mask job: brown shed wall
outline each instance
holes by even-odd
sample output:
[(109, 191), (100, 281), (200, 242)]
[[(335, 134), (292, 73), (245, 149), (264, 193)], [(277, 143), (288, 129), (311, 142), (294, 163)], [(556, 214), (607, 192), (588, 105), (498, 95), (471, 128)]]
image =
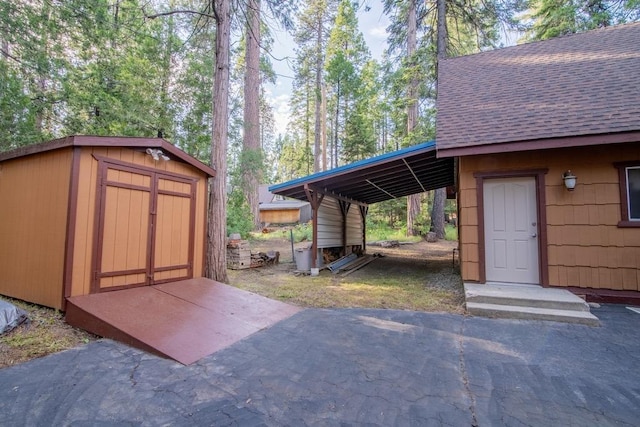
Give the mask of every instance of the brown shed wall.
[(5, 161), (0, 164), (0, 294), (60, 309), (62, 305), (64, 264), (72, 149), (66, 148), (32, 156), (22, 157)]
[[(618, 171), (613, 163), (640, 160), (640, 142), (572, 149), (558, 149), (461, 157), (459, 164), (460, 241), (463, 281), (480, 281), (481, 244), (478, 231), (478, 204), (474, 172), (508, 172), (521, 170), (548, 169), (545, 181), (548, 269), (549, 285), (554, 286), (640, 291), (640, 228), (621, 228), (617, 225), (621, 218), (621, 209)], [(569, 169), (578, 177), (578, 183), (574, 192), (565, 190), (561, 177), (562, 173)]]

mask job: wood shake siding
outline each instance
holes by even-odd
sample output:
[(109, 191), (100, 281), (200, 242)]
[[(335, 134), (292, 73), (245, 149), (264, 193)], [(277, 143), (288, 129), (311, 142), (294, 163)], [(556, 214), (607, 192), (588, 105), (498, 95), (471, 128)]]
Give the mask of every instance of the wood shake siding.
[[(614, 167), (615, 162), (640, 160), (640, 142), (602, 146), (471, 156), (460, 158), (460, 209), (462, 277), (466, 281), (480, 281), (479, 254), (480, 246), (478, 228), (478, 203), (476, 195), (476, 180), (472, 174), (480, 172), (504, 172), (531, 169), (548, 169), (545, 179), (548, 278), (550, 286), (574, 287), (640, 291), (640, 228), (619, 228), (618, 223), (621, 219), (621, 207), (618, 170)], [(575, 191), (566, 191), (561, 178), (562, 173), (570, 169), (577, 177), (578, 181)]]

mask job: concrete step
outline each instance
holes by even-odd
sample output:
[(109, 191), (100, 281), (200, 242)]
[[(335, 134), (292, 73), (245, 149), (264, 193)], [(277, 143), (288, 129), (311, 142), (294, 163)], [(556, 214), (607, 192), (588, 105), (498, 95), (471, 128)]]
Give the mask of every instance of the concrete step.
[(577, 311), (589, 312), (589, 306), (584, 300), (566, 290), (558, 289), (544, 288), (540, 286), (534, 285), (494, 284), (474, 284), (464, 283), (466, 302), (496, 305), (501, 305)]
[(473, 315), (494, 318), (504, 318), (534, 320), (543, 320), (581, 324), (591, 326), (599, 326), (599, 320), (594, 315), (587, 311), (563, 310), (544, 308), (517, 306), (513, 306), (472, 302), (467, 301), (466, 305), (468, 313)]

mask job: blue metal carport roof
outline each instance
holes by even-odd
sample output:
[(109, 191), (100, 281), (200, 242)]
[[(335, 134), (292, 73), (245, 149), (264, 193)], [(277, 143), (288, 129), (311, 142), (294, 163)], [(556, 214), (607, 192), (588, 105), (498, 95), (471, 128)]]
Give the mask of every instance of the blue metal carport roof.
[(454, 185), (455, 181), (454, 158), (437, 158), (435, 141), (427, 142), (353, 163), (286, 182), (270, 186), (269, 192), (301, 200), (308, 201), (309, 190), (357, 203), (367, 205), (391, 199)]

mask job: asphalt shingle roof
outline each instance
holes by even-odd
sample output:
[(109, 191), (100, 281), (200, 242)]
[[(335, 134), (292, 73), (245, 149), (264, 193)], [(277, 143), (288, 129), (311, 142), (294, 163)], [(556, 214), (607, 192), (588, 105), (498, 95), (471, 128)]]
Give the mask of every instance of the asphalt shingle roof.
[(441, 65), (437, 109), (437, 144), (439, 155), (457, 149), (505, 143), (578, 136), (640, 131), (640, 23), (632, 23), (583, 33), (445, 60)]

